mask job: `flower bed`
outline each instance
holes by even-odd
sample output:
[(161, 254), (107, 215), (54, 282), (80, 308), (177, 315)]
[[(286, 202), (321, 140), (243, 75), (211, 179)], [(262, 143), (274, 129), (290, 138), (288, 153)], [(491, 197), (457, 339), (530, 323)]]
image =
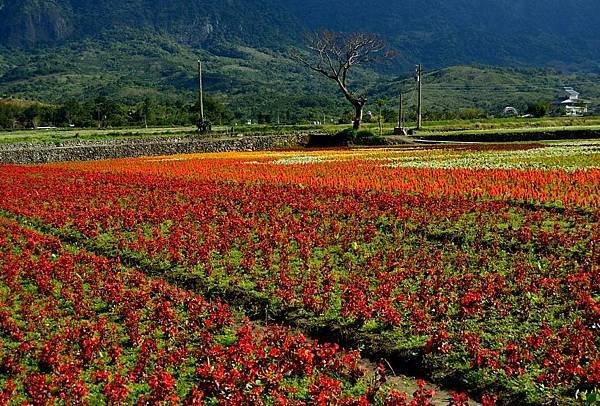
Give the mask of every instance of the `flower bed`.
[[(379, 391), (383, 378), (365, 377), (365, 370), (358, 366), (359, 353), (341, 351), (337, 345), (316, 343), (279, 326), (256, 327), (219, 301), (208, 301), (200, 296), (172, 286), (160, 279), (150, 279), (140, 272), (123, 267), (119, 262), (63, 247), (59, 240), (23, 228), (14, 222), (0, 217), (0, 358), (0, 404), (19, 404), (23, 402), (42, 405), (60, 401), (66, 404), (93, 403), (159, 403), (280, 404), (329, 403), (355, 405), (378, 401), (382, 403), (409, 399), (406, 395), (393, 391)], [(414, 396), (429, 399), (432, 393), (422, 388)]]
[[(340, 328), (359, 337), (378, 337), (363, 344), (376, 345), (415, 356), (435, 374), (453, 375), (467, 386), (480, 392), (499, 391), (503, 399), (535, 403), (575, 397), (576, 391), (592, 391), (600, 385), (600, 325), (598, 253), (599, 170), (592, 167), (566, 171), (561, 169), (420, 169), (389, 166), (399, 157), (397, 152), (331, 151), (307, 155), (313, 161), (293, 160), (297, 153), (216, 155), (76, 164), (54, 167), (6, 168), (0, 176), (0, 208), (112, 257), (121, 258), (183, 286), (192, 282), (207, 294), (241, 292), (262, 300), (269, 308), (298, 313), (308, 325)], [(481, 151), (461, 151), (467, 156)]]

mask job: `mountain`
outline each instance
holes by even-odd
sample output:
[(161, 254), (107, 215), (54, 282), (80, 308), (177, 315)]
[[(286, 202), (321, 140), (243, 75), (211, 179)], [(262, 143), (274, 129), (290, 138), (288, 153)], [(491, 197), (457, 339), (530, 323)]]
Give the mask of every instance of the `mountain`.
[(41, 1), (33, 0), (24, 2), (16, 1), (0, 1), (0, 19), (4, 22), (0, 27), (0, 35), (1, 43), (7, 45), (32, 45), (42, 43), (51, 43), (67, 38), (73, 31), (72, 22), (74, 17), (70, 5), (59, 1)]
[(600, 3), (596, 0), (330, 0), (230, 0), (220, 2), (201, 0), (175, 0), (171, 1), (141, 0), (120, 1), (110, 0), (0, 0), (0, 43), (16, 47), (30, 47), (61, 44), (66, 40), (80, 41), (113, 30), (136, 29), (171, 35), (178, 44), (213, 48), (219, 44), (242, 43), (249, 46), (282, 49), (301, 40), (303, 32), (323, 28), (341, 31), (367, 31), (380, 33), (398, 51), (404, 64), (420, 62), (432, 67), (477, 63), (506, 66), (527, 65), (600, 69)]
[(367, 31), (380, 33), (398, 50), (406, 63), (422, 63), (434, 67), (462, 64), (482, 63), (501, 66), (530, 65), (562, 67), (584, 67), (590, 69), (600, 69), (600, 3), (596, 0), (372, 0), (330, 0), (326, 2), (319, 0), (285, 0), (294, 15), (302, 21), (311, 29), (327, 28), (339, 31)]
[(111, 0), (13, 0), (0, 7), (0, 20), (7, 22), (0, 26), (0, 41), (9, 46), (30, 48), (42, 45), (54, 45), (63, 43), (67, 40), (79, 41), (96, 37), (107, 31), (129, 29), (150, 30), (157, 33), (167, 33), (172, 35), (178, 43), (192, 45), (235, 41), (241, 39), (254, 45), (261, 44), (271, 46), (278, 41), (290, 41), (290, 32), (298, 31), (288, 28), (295, 24), (290, 15), (280, 10), (267, 0), (253, 0), (249, 2), (242, 0), (229, 0), (218, 2), (203, 0), (182, 0), (172, 1), (138, 0), (121, 1)]
[(246, 45), (281, 49), (300, 40), (304, 31), (324, 28), (342, 31), (367, 31), (380, 33), (399, 51), (404, 63), (420, 62), (433, 67), (461, 64), (480, 63), (495, 65), (538, 65), (600, 69), (600, 3), (596, 0), (330, 0), (230, 0), (220, 2), (201, 0), (175, 0), (171, 1), (141, 0), (120, 1), (110, 0), (1, 0), (0, 6), (0, 44), (19, 47), (59, 44), (67, 40), (94, 38), (109, 30), (138, 29), (171, 35), (178, 43), (211, 48), (223, 43), (239, 42)]
[[(125, 103), (136, 103), (150, 95), (166, 103), (190, 103), (194, 100), (195, 62), (199, 56), (206, 62), (206, 92), (220, 98), (239, 117), (255, 116), (259, 111), (287, 110), (287, 116), (319, 117), (323, 110), (343, 111), (345, 103), (332, 84), (307, 72), (286, 56), (290, 47), (303, 47), (304, 33), (323, 28), (342, 31), (367, 31), (379, 33), (400, 56), (382, 69), (355, 71), (356, 82), (373, 97), (394, 92), (394, 79), (412, 71), (415, 63), (423, 63), (428, 71), (455, 65), (495, 66), (504, 69), (502, 74), (482, 75), (495, 69), (476, 68), (478, 78), (484, 76), (493, 81), (480, 84), (476, 93), (489, 99), (485, 106), (495, 105), (499, 92), (491, 89), (508, 81), (521, 81), (528, 75), (536, 75), (536, 82), (548, 77), (552, 88), (540, 93), (530, 85), (529, 97), (543, 93), (545, 98), (554, 97), (562, 84), (570, 84), (570, 72), (579, 72), (576, 83), (584, 95), (595, 92), (593, 84), (600, 72), (600, 3), (596, 0), (226, 0), (218, 2), (206, 0), (0, 0), (0, 96), (19, 96), (54, 102), (110, 97)], [(439, 103), (452, 108), (465, 108), (473, 106), (468, 90), (461, 89), (452, 103)], [(514, 68), (523, 69), (525, 74), (517, 74)], [(466, 72), (464, 67), (453, 72)], [(450, 80), (447, 75), (438, 80)]]

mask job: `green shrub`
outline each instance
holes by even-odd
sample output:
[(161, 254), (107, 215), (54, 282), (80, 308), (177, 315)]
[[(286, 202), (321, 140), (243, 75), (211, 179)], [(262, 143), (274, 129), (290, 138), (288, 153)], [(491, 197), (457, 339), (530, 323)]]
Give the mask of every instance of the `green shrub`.
[(338, 133), (337, 134), (336, 136), (342, 137), (346, 138), (349, 142), (354, 141), (356, 138), (358, 133), (356, 132), (358, 131), (353, 128), (347, 128)]
[(368, 130), (362, 130), (357, 132), (352, 142), (357, 145), (384, 145), (386, 142), (384, 138)]

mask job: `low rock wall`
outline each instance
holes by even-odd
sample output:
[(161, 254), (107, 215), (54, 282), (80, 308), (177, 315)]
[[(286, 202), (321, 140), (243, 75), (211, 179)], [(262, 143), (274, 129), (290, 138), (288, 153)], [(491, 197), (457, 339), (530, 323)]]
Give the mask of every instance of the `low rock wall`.
[(310, 134), (293, 134), (289, 135), (244, 136), (222, 139), (206, 139), (191, 137), (141, 139), (98, 141), (70, 141), (59, 143), (24, 143), (4, 145), (0, 145), (0, 163), (9, 164), (34, 164), (70, 161), (84, 161), (131, 157), (153, 156), (210, 152), (258, 151), (262, 150), (281, 149), (302, 147), (308, 143)]

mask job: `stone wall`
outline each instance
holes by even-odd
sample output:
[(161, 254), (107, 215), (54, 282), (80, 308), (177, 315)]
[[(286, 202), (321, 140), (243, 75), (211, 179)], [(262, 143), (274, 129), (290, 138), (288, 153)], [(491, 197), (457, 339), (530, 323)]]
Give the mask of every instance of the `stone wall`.
[(83, 161), (130, 157), (154, 156), (211, 152), (253, 151), (277, 149), (295, 148), (307, 145), (310, 135), (306, 134), (291, 134), (289, 135), (245, 136), (218, 139), (206, 139), (190, 137), (177, 137), (164, 138), (97, 141), (70, 141), (59, 143), (24, 143), (4, 145), (0, 145), (0, 163), (9, 164), (33, 164), (68, 161)]

